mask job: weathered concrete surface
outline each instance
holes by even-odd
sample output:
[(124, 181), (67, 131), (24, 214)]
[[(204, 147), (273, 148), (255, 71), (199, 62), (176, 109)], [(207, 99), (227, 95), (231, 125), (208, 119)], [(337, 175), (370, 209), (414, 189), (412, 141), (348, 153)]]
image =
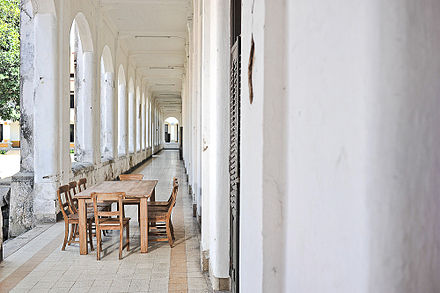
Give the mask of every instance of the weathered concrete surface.
[(34, 182), (34, 177), (33, 173), (28, 173), (20, 172), (12, 177), (11, 190), (10, 212), (9, 219), (9, 237), (15, 237), (25, 232), (34, 226), (33, 192)]
[(3, 242), (8, 238), (9, 214), (10, 191), (11, 179), (9, 176), (8, 178), (0, 179), (0, 263), (3, 259)]

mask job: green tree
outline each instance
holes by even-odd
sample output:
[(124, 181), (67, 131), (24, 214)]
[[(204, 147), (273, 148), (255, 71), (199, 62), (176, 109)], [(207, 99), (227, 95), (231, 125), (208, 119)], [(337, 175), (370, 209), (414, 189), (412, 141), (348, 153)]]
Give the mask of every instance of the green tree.
[(20, 93), (20, 78), (19, 74), (20, 60), (20, 36), (19, 32), (20, 26), (20, 15), (19, 0), (0, 0), (0, 117), (5, 120), (13, 120), (15, 121), (19, 119)]

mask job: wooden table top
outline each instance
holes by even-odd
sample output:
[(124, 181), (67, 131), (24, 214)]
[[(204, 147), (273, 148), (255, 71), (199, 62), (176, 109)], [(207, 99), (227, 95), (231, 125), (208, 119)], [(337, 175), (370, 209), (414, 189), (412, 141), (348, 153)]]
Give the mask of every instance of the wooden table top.
[(131, 197), (138, 198), (145, 197), (149, 198), (154, 190), (159, 180), (140, 180), (138, 181), (105, 181), (98, 184), (90, 187), (81, 192), (74, 195), (74, 198), (81, 198), (90, 199), (93, 192), (100, 193), (104, 193), (125, 192), (126, 197)]

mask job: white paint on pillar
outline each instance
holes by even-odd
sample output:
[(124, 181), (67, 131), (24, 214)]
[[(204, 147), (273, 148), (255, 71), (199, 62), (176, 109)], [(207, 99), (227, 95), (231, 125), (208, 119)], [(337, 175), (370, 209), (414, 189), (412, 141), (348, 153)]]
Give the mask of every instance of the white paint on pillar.
[(122, 64), (119, 69), (118, 76), (118, 151), (119, 155), (125, 155), (127, 152), (126, 146), (127, 138), (127, 123), (128, 119), (127, 114), (127, 101), (126, 84), (125, 73)]
[(76, 139), (77, 144), (76, 149), (80, 161), (85, 162), (94, 162), (94, 147), (93, 143), (96, 130), (94, 127), (90, 127), (90, 125), (94, 125), (94, 100), (93, 98), (94, 94), (95, 60), (93, 52), (83, 52), (82, 54), (78, 54), (78, 78), (76, 79), (78, 83), (77, 100), (77, 119), (76, 124), (77, 128)]
[(139, 85), (136, 89), (136, 98), (135, 111), (136, 131), (135, 129), (136, 143), (136, 152), (140, 151), (141, 147), (141, 100), (141, 95)]
[(128, 110), (127, 108), (128, 114), (128, 149), (129, 153), (134, 153), (135, 149), (135, 137), (134, 133), (135, 129), (134, 122), (135, 124), (135, 95), (133, 81), (131, 78), (129, 83), (128, 104)]
[(143, 91), (142, 95), (141, 104), (141, 149), (144, 150), (145, 148), (145, 131), (146, 133), (145, 126), (145, 118), (146, 120), (145, 113), (146, 112), (145, 109), (146, 104), (145, 101), (145, 94)]
[(210, 111), (211, 119), (211, 150), (213, 154), (212, 160), (210, 160), (210, 175), (213, 179), (210, 183), (210, 218), (209, 222), (210, 226), (210, 264), (213, 276), (219, 278), (229, 278), (229, 167), (229, 63), (223, 60), (230, 60), (229, 32), (230, 6), (229, 1), (216, 0), (211, 2), (211, 44), (210, 57), (212, 61), (210, 85), (212, 100)]
[(211, 117), (210, 112), (211, 108), (210, 81), (211, 66), (210, 49), (210, 19), (210, 2), (206, 1), (203, 5), (203, 29), (202, 40), (203, 44), (202, 59), (202, 73), (203, 79), (201, 91), (201, 98), (202, 102), (201, 109), (202, 134), (201, 179), (201, 218), (201, 251), (209, 251), (209, 219), (210, 181), (211, 176), (209, 167), (210, 165), (210, 159), (212, 155), (210, 133), (211, 135)]
[[(241, 86), (240, 153), (240, 209), (239, 274), (240, 292), (263, 293), (263, 182), (263, 139), (262, 135), (263, 131), (264, 99), (264, 74), (259, 73), (264, 71), (264, 20), (265, 16), (264, 3), (250, 0), (243, 0), (242, 6), (241, 69)], [(253, 85), (254, 97), (252, 105), (249, 100), (249, 85), (247, 79), (247, 69), (252, 35), (254, 39), (256, 50), (253, 69)]]
[(34, 180), (35, 186), (34, 211), (36, 218), (41, 218), (51, 217), (54, 221), (56, 212), (55, 198), (59, 169), (59, 143), (58, 139), (59, 123), (59, 100), (58, 91), (59, 87), (57, 53), (57, 23), (55, 15), (51, 14), (36, 14), (34, 19), (35, 23), (35, 56), (39, 56), (35, 60), (35, 82), (36, 86), (34, 96), (35, 101), (34, 116)]
[(102, 75), (101, 86), (101, 149), (101, 157), (108, 158), (113, 158), (113, 125), (114, 121), (113, 112), (114, 106), (113, 99), (113, 86), (114, 74), (111, 72), (106, 72)]

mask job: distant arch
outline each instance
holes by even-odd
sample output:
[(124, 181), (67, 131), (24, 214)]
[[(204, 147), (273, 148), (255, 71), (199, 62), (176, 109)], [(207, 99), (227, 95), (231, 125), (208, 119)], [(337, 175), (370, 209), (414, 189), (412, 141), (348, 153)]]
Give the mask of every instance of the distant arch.
[(164, 136), (165, 142), (170, 142), (174, 143), (179, 141), (179, 136), (178, 132), (179, 128), (179, 120), (172, 116), (167, 118), (166, 118), (164, 122), (165, 125), (164, 130)]

